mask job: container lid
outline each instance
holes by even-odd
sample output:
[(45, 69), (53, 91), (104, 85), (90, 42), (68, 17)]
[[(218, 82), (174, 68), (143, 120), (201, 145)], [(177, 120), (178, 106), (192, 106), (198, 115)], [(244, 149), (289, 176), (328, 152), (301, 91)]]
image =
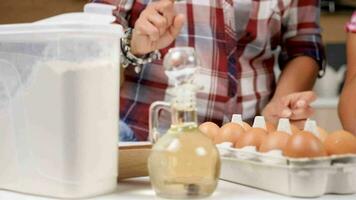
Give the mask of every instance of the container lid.
[(88, 3), (84, 6), (83, 11), (86, 13), (94, 13), (106, 15), (112, 15), (114, 10), (118, 8), (117, 7), (113, 5), (98, 3)]
[(122, 27), (119, 25), (105, 25), (95, 24), (95, 25), (72, 23), (65, 24), (27, 24), (5, 25), (0, 25), (0, 36), (13, 36), (17, 34), (21, 34), (56, 33), (96, 33), (105, 35), (105, 34), (109, 35), (122, 36), (123, 32), (122, 31)]
[(66, 24), (70, 23), (87, 24), (104, 24), (108, 25), (113, 23), (116, 19), (115, 17), (111, 15), (107, 15), (96, 13), (87, 13), (78, 12), (74, 13), (70, 13), (62, 14), (48, 18), (34, 22), (37, 24)]
[(118, 36), (122, 37), (122, 27), (117, 24), (111, 24), (116, 19), (112, 16), (99, 14), (87, 13), (67, 13), (42, 20), (32, 23), (18, 24), (0, 25), (0, 36), (13, 36), (17, 34), (28, 34), (51, 33), (92, 33), (112, 35)]

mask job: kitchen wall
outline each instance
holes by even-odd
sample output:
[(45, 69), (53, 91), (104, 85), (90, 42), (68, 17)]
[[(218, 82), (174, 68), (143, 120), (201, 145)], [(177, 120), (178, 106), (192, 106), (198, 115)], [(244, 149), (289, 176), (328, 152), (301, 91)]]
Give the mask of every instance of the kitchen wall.
[(1, 0), (0, 7), (0, 24), (32, 22), (47, 17), (56, 15), (61, 13), (70, 12), (81, 11), (84, 4), (88, 2), (88, 0)]
[(316, 111), (314, 118), (318, 121), (319, 125), (330, 131), (336, 130), (342, 128), (337, 113), (337, 107), (340, 89), (341, 89), (346, 68), (346, 60), (345, 43), (346, 39), (345, 24), (349, 21), (352, 14), (353, 8), (347, 7), (339, 7), (333, 13), (326, 11), (329, 9), (324, 9), (321, 16), (321, 23), (323, 39), (325, 45), (328, 62), (326, 75), (321, 79), (318, 80), (314, 89), (320, 98), (318, 100), (315, 104)]

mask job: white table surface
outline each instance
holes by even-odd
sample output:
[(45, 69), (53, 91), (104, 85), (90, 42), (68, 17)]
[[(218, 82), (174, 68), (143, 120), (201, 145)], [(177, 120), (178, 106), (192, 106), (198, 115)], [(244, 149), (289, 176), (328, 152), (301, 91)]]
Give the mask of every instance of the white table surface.
[[(254, 200), (292, 200), (294, 199), (303, 200), (303, 198), (293, 198), (264, 191), (228, 182), (224, 181), (220, 181), (217, 189), (214, 194), (210, 197), (205, 199), (226, 200), (237, 200), (241, 199)], [(110, 194), (92, 198), (96, 200), (131, 200), (160, 199), (155, 196), (153, 189), (151, 189), (149, 180), (146, 176), (142, 178), (138, 178), (130, 179), (120, 182), (118, 186), (116, 191)], [(0, 200), (49, 200), (54, 198), (49, 198), (39, 197), (12, 192), (6, 191), (0, 191)], [(356, 194), (352, 195), (325, 195), (321, 197), (317, 198), (311, 198), (318, 200), (356, 200)]]

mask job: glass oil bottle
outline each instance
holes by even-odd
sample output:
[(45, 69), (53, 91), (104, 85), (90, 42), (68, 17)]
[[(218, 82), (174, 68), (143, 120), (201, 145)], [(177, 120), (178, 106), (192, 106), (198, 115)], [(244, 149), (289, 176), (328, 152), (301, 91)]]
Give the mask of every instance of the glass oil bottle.
[[(192, 82), (197, 65), (197, 61), (194, 49), (188, 47), (182, 48), (172, 48), (166, 56), (164, 62), (166, 73), (174, 84), (174, 87), (169, 89), (173, 97), (170, 103), (164, 102), (156, 102), (151, 105), (150, 112), (150, 131), (151, 137), (155, 142), (148, 160), (148, 164), (149, 174), (152, 186), (158, 196), (166, 198), (200, 198), (210, 196), (214, 191), (217, 186), (220, 170), (220, 159), (218, 151), (214, 144), (209, 138), (199, 131), (197, 121), (196, 94), (197, 88)], [(156, 125), (158, 124), (157, 117), (159, 109), (166, 109), (170, 106), (171, 116), (171, 125), (168, 131), (164, 134), (159, 134)]]

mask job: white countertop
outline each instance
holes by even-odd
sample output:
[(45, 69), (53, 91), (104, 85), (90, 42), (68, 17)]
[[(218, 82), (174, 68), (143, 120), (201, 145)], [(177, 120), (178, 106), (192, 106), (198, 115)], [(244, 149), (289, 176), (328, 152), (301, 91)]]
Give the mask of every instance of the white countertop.
[[(211, 197), (206, 199), (223, 200), (234, 200), (245, 199), (252, 200), (256, 199), (261, 200), (261, 199), (272, 200), (291, 200), (296, 199), (300, 200), (303, 198), (293, 198), (264, 191), (228, 182), (224, 181), (220, 181), (217, 189)], [(117, 190), (113, 193), (106, 195), (93, 198), (91, 199), (102, 200), (131, 200), (160, 199), (155, 196), (153, 189), (151, 189), (149, 180), (146, 176), (142, 178), (129, 179), (119, 183)], [(0, 191), (0, 200), (50, 200), (51, 198), (38, 197), (29, 195), (21, 194), (13, 192), (5, 191)], [(312, 198), (319, 200), (345, 200), (356, 199), (356, 194), (351, 195), (325, 195), (321, 197), (317, 198)]]

